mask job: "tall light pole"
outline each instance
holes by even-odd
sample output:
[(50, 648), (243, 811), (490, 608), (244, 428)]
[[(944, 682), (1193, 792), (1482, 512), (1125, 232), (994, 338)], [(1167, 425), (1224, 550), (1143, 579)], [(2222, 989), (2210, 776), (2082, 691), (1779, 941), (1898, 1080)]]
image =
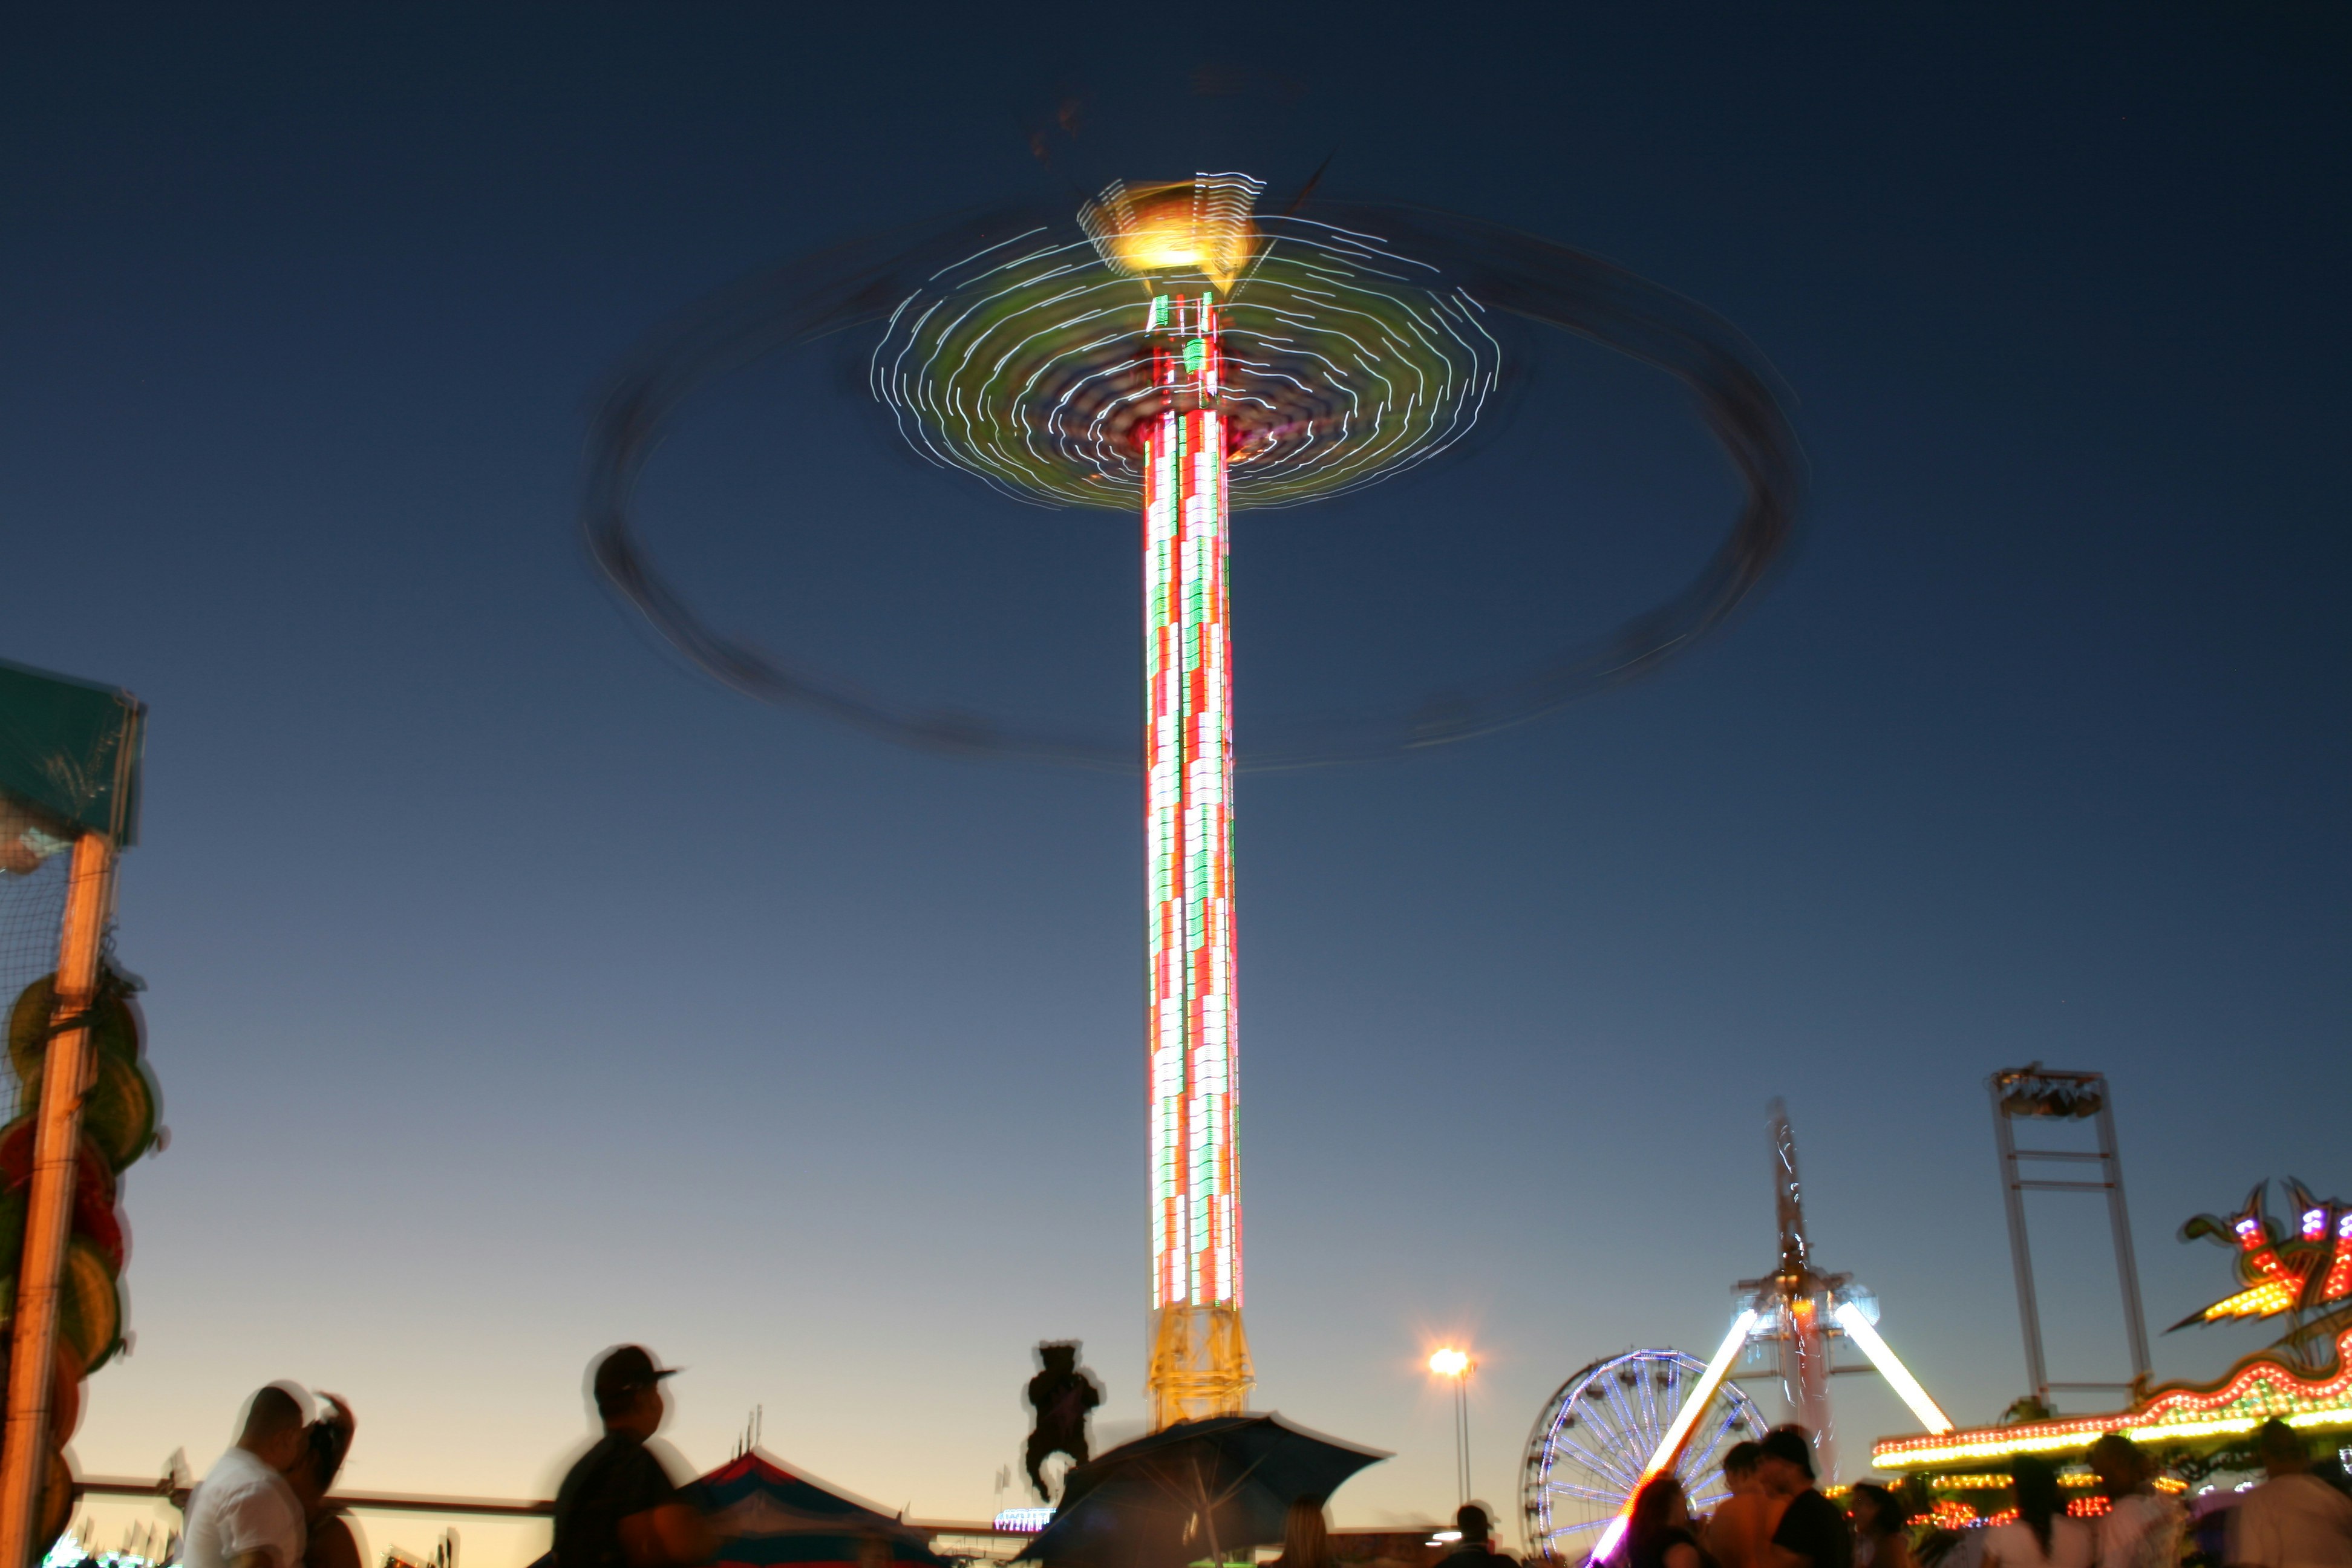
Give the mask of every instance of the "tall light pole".
[(1469, 1502), (1471, 1487), (1468, 1448), (1469, 1430), (1466, 1404), (1466, 1381), (1475, 1363), (1472, 1357), (1462, 1349), (1447, 1346), (1432, 1352), (1426, 1365), (1433, 1374), (1450, 1380), (1454, 1386), (1456, 1448), (1457, 1506)]

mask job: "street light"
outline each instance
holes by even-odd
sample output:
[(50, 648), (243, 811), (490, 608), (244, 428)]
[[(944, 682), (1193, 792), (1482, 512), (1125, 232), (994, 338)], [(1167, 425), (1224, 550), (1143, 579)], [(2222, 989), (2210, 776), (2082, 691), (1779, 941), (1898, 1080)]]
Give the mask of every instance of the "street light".
[(1469, 1429), (1466, 1405), (1466, 1380), (1475, 1363), (1466, 1352), (1448, 1345), (1433, 1352), (1426, 1363), (1431, 1373), (1453, 1382), (1455, 1396), (1455, 1431), (1457, 1453), (1457, 1505), (1468, 1503), (1471, 1489), (1468, 1447)]

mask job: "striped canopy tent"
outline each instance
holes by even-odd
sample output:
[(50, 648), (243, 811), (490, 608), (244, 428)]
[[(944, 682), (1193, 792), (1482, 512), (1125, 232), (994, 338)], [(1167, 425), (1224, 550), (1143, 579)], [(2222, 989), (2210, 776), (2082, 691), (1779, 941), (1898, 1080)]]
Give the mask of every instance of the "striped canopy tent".
[(926, 1534), (862, 1502), (789, 1470), (755, 1447), (682, 1489), (719, 1535), (716, 1568), (772, 1568), (776, 1565), (819, 1565), (823, 1568), (884, 1568), (893, 1563), (926, 1568), (947, 1568), (946, 1561), (930, 1551)]

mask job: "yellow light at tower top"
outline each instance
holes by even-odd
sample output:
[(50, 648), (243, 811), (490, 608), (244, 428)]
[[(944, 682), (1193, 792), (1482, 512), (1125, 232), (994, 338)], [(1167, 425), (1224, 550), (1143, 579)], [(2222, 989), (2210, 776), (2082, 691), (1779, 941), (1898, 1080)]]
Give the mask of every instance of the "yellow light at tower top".
[(1157, 203), (1139, 213), (1135, 226), (1114, 239), (1114, 247), (1122, 260), (1139, 272), (1182, 269), (1201, 271), (1207, 243), (1192, 220), (1189, 191), (1180, 199)]
[(1263, 184), (1245, 175), (1202, 174), (1187, 182), (1132, 185), (1118, 181), (1081, 209), (1079, 221), (1106, 263), (1148, 281), (1173, 273), (1204, 276), (1218, 291), (1226, 293), (1249, 262), (1256, 243), (1249, 216)]
[(1472, 1364), (1470, 1356), (1459, 1348), (1442, 1347), (1431, 1354), (1427, 1363), (1429, 1370), (1439, 1376), (1457, 1378), (1465, 1374)]

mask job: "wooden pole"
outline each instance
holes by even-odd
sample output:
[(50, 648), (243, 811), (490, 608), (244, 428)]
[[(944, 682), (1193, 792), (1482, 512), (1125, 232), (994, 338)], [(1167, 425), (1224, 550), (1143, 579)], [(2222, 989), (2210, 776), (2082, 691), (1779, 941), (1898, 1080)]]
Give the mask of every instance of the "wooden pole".
[[(59, 1285), (68, 1234), (74, 1175), (83, 1102), (95, 1077), (95, 1046), (85, 1020), (52, 1036), (46, 1049), (23, 1254), (19, 1263), (6, 1394), (5, 1434), (0, 1436), (0, 1568), (27, 1568), (50, 1543), (36, 1539), (40, 1496), (47, 1476), (49, 1419), (58, 1329)], [(54, 1022), (84, 1019), (95, 994), (101, 942), (111, 902), (114, 847), (110, 835), (85, 831), (75, 842), (60, 942)]]

